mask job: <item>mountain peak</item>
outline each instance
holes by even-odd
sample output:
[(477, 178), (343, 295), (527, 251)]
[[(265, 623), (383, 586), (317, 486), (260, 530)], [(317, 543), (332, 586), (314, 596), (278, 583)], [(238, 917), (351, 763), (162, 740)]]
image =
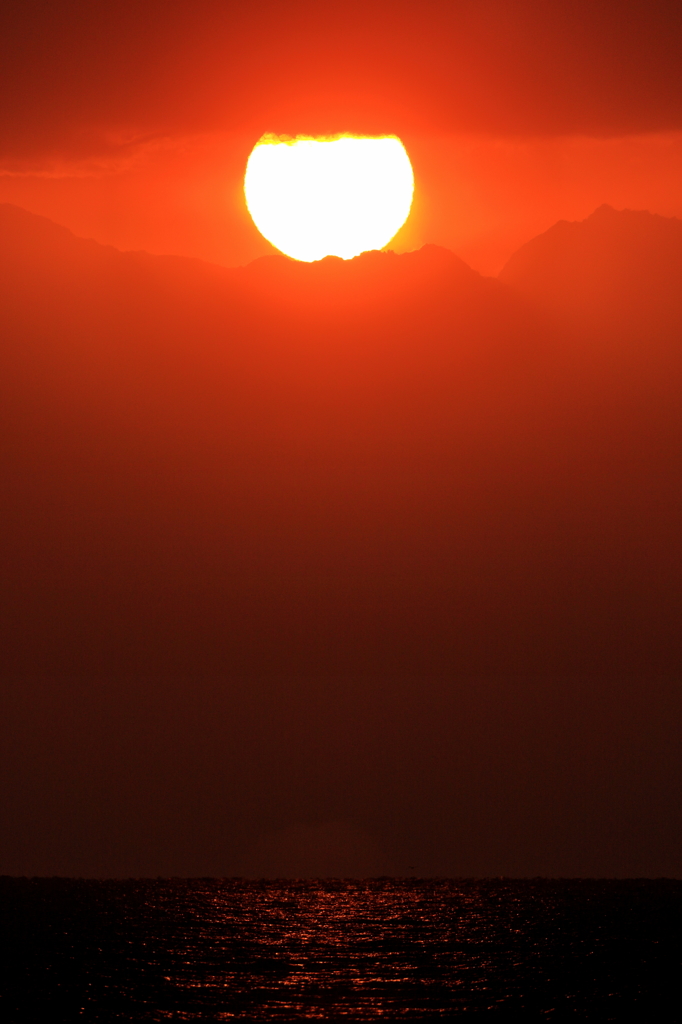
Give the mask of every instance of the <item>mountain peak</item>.
[(538, 306), (551, 311), (566, 321), (579, 321), (598, 329), (606, 323), (616, 325), (626, 334), (650, 330), (653, 316), (659, 317), (666, 330), (682, 324), (682, 304), (680, 284), (682, 280), (682, 221), (642, 211), (618, 210), (604, 203), (581, 222), (561, 221), (520, 248), (510, 259), (500, 274), (500, 280)]

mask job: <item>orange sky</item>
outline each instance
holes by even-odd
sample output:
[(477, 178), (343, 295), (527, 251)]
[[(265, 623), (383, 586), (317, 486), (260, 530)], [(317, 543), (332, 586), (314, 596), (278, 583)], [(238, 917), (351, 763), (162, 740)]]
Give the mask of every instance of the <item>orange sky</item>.
[(240, 186), (249, 149), (264, 131), (397, 133), (405, 142), (415, 167), (417, 186), (414, 213), (394, 244), (399, 250), (433, 242), (451, 248), (483, 273), (496, 273), (518, 246), (562, 218), (583, 218), (602, 203), (682, 216), (682, 93), (679, 88), (680, 17), (677, 5), (634, 2), (617, 11), (605, 0), (578, 0), (570, 5), (554, 0), (427, 0), (417, 7), (406, 0), (349, 0), (327, 7), (305, 0), (209, 0), (105, 4), (68, 0), (57, 7), (31, 1), (0, 13), (0, 65), (5, 73), (0, 98), (0, 199), (48, 216), (81, 234), (118, 247), (191, 255), (228, 265), (241, 264), (271, 250), (248, 221)]

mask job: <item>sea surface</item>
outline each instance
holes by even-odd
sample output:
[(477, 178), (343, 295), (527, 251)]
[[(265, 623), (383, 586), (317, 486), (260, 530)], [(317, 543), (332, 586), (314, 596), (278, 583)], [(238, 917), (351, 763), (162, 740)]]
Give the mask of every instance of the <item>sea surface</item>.
[(0, 1018), (5, 1024), (89, 1021), (423, 1021), (463, 1019), (533, 1021), (569, 1020), (666, 1022), (682, 1019), (679, 991), (682, 980), (682, 882), (669, 880), (484, 880), (416, 879), (249, 881), (232, 879), (173, 879), (110, 881), (2, 878), (0, 884), (2, 923)]

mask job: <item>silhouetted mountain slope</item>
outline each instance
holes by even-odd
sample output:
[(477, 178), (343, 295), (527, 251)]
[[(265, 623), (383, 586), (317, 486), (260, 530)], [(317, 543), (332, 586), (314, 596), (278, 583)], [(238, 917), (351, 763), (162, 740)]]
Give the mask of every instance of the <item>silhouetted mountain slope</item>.
[(140, 272), (146, 270), (153, 276), (172, 278), (179, 275), (187, 282), (201, 278), (216, 280), (225, 279), (229, 272), (224, 268), (196, 259), (173, 256), (152, 256), (145, 252), (124, 252), (75, 235), (68, 229), (44, 217), (30, 213), (22, 208), (6, 203), (0, 205), (0, 237), (2, 244), (0, 255), (6, 273), (11, 273), (13, 268), (23, 274), (44, 272), (65, 278), (69, 275), (104, 273), (121, 266), (135, 267)]
[(553, 333), (502, 283), (482, 278), (451, 254), (432, 246), (413, 254), (369, 253), (348, 263), (331, 259), (307, 266), (274, 256), (237, 270), (104, 248), (14, 208), (0, 208), (1, 403), (3, 421), (2, 626), (6, 671), (98, 674), (458, 674), (676, 670), (682, 659), (678, 622), (681, 547), (679, 538), (680, 367), (667, 350), (666, 373), (643, 373), (639, 365), (597, 370), (565, 333)]
[(123, 252), (77, 237), (66, 229), (11, 205), (0, 205), (0, 265), (3, 279), (0, 283), (6, 303), (31, 305), (32, 288), (41, 287), (41, 303), (56, 301), (56, 308), (79, 297), (85, 305), (107, 300), (114, 314), (133, 304), (143, 317), (161, 302), (177, 310), (198, 308), (204, 321), (214, 315), (224, 317), (228, 306), (234, 327), (244, 314), (252, 328), (254, 312), (266, 319), (269, 313), (281, 321), (283, 307), (295, 305), (298, 316), (318, 317), (320, 306), (333, 306), (338, 317), (364, 306), (366, 314), (399, 321), (408, 306), (416, 302), (423, 310), (427, 298), (456, 307), (464, 317), (468, 307), (483, 317), (492, 301), (513, 307), (496, 281), (483, 278), (447, 250), (432, 245), (399, 257), (394, 253), (368, 252), (350, 262), (331, 257), (313, 264), (303, 264), (280, 255), (267, 256), (247, 266), (231, 270), (192, 259), (169, 256), (160, 257), (141, 252)]
[(372, 297), (372, 302), (389, 294), (392, 302), (400, 302), (417, 294), (422, 302), (426, 297), (446, 294), (461, 300), (464, 296), (483, 295), (487, 297), (499, 291), (499, 285), (492, 279), (485, 279), (450, 251), (436, 245), (428, 245), (417, 251), (398, 256), (393, 252), (367, 251), (349, 262), (331, 256), (311, 264), (300, 263), (280, 255), (268, 256), (257, 260), (240, 270), (241, 281), (252, 286), (271, 287), (276, 284), (299, 301), (304, 291), (309, 302), (311, 297), (324, 298), (340, 287), (349, 288), (359, 301)]
[(525, 245), (512, 256), (500, 274), (500, 280), (539, 307), (592, 334), (615, 330), (627, 335), (654, 338), (672, 334), (678, 337), (682, 326), (682, 221), (651, 214), (645, 211), (615, 210), (605, 204), (583, 222), (562, 221)]

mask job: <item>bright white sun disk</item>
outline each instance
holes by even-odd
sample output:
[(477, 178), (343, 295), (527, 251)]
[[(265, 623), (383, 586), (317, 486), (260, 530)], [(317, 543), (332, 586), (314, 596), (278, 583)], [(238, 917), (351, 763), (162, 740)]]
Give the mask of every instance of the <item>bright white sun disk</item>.
[(402, 142), (396, 137), (367, 138), (347, 136), (331, 139), (281, 139), (275, 136), (264, 136), (254, 148), (247, 163), (244, 186), (247, 207), (259, 231), (278, 249), (293, 258), (309, 262), (331, 255), (349, 259), (364, 251), (383, 248), (397, 232), (408, 216), (412, 201), (414, 182), (411, 164)]

